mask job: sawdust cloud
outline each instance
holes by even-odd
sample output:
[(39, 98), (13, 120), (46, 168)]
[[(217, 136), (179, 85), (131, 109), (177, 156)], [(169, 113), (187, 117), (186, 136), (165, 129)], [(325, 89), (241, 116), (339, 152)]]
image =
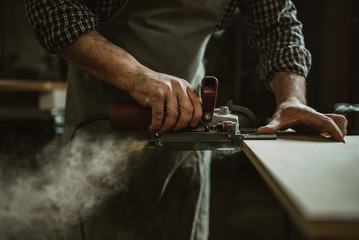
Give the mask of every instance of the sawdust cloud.
[(62, 232), (78, 222), (80, 216), (85, 218), (101, 207), (104, 202), (114, 194), (120, 191), (126, 191), (127, 174), (130, 170), (129, 155), (138, 153), (145, 145), (145, 141), (125, 140), (119, 140), (109, 137), (102, 139), (92, 139), (87, 136), (82, 136), (75, 139), (71, 145), (60, 149), (57, 142), (52, 142), (36, 155), (36, 159), (40, 167), (34, 171), (26, 170), (19, 170), (11, 174), (6, 166), (0, 166), (0, 239), (38, 239), (58, 239)]

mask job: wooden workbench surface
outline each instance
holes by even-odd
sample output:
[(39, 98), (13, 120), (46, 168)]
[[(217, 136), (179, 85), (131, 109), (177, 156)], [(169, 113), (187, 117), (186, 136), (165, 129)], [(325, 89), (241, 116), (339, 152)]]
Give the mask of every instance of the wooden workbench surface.
[(66, 89), (66, 82), (58, 81), (48, 81), (44, 80), (40, 81), (34, 80), (27, 80), (5, 79), (0, 79), (0, 92), (3, 91), (24, 92), (47, 92), (52, 91), (56, 89)]
[(319, 237), (346, 237), (359, 237), (359, 136), (345, 136), (346, 143), (340, 143), (320, 136), (299, 134), (291, 132), (280, 133), (277, 140), (248, 140), (244, 142), (244, 151), (256, 167), (283, 204), (310, 236)]

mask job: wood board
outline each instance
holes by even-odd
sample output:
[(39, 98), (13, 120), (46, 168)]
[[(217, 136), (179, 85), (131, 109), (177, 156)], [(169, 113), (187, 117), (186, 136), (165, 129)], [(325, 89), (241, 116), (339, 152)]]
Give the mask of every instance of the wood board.
[(346, 136), (345, 143), (340, 143), (321, 136), (300, 134), (291, 132), (278, 133), (278, 140), (250, 140), (244, 141), (243, 148), (247, 155), (268, 184), (288, 211), (305, 231), (309, 235), (313, 237), (359, 237), (359, 136)]
[(52, 91), (56, 89), (66, 89), (66, 82), (54, 81), (45, 81), (27, 80), (5, 79), (1, 79), (0, 82), (0, 92), (47, 92)]

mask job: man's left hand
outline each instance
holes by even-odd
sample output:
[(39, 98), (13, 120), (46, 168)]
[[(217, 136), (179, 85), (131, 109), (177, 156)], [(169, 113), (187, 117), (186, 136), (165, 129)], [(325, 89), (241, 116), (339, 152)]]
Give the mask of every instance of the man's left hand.
[(301, 103), (297, 102), (283, 102), (278, 106), (277, 110), (273, 116), (273, 119), (265, 126), (259, 128), (257, 132), (262, 134), (267, 133), (274, 133), (280, 130), (285, 130), (291, 128), (295, 130), (300, 132), (317, 133), (321, 134), (325, 136), (329, 136), (337, 141), (344, 142), (344, 137), (347, 133), (346, 127), (348, 123), (345, 117), (341, 115), (333, 114), (324, 114), (320, 113), (309, 107)]
[(277, 109), (271, 122), (264, 126), (258, 129), (258, 133), (274, 133), (280, 130), (285, 130), (292, 127), (295, 130), (303, 132), (319, 133), (326, 136), (329, 136), (337, 141), (344, 142), (344, 137), (347, 133), (346, 129), (348, 122), (344, 116), (333, 114), (323, 114), (316, 111), (306, 105), (306, 81), (303, 76), (292, 72), (279, 72), (274, 77), (270, 83), (270, 85), (276, 97), (277, 105)]

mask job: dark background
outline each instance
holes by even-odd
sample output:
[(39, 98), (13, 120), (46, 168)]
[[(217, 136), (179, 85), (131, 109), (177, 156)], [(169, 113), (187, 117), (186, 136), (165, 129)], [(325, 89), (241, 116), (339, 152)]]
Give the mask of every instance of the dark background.
[[(294, 1), (298, 10), (298, 17), (304, 25), (303, 31), (305, 38), (306, 46), (312, 54), (313, 62), (312, 68), (308, 77), (308, 104), (321, 112), (327, 112), (331, 111), (333, 104), (340, 102), (358, 103), (359, 99), (358, 38), (359, 24), (358, 13), (359, 3), (355, 0), (320, 0), (314, 1), (306, 0)], [(228, 99), (233, 99), (235, 103), (248, 107), (262, 119), (270, 117), (274, 110), (272, 94), (264, 88), (263, 84), (258, 80), (255, 69), (257, 62), (256, 51), (248, 46), (241, 15), (237, 14), (234, 18), (230, 27), (220, 36), (214, 35), (209, 44), (206, 55), (207, 71), (208, 75), (215, 75), (220, 81), (220, 92), (217, 105), (223, 105)], [(0, 0), (0, 79), (27, 79), (66, 80), (66, 64), (56, 55), (49, 54), (41, 48), (24, 19), (23, 1), (8, 1)], [(1, 100), (0, 106), (7, 103), (7, 98)]]
[[(355, 0), (340, 1), (336, 0), (320, 0), (316, 1), (304, 0), (294, 1), (298, 11), (298, 18), (303, 24), (303, 30), (306, 46), (311, 52), (313, 61), (311, 70), (307, 78), (308, 92), (307, 96), (309, 105), (322, 112), (331, 112), (333, 104), (341, 102), (354, 103), (359, 103), (359, 18), (359, 2)], [(229, 29), (220, 37), (213, 37), (209, 45), (207, 53), (207, 73), (217, 76), (220, 80), (220, 93), (218, 102), (223, 105), (227, 99), (233, 99), (235, 103), (248, 107), (253, 111), (263, 120), (271, 115), (275, 108), (273, 95), (265, 89), (264, 85), (258, 80), (256, 72), (257, 57), (255, 49), (248, 47), (242, 18), (239, 13), (233, 20)]]
[[(341, 102), (359, 103), (359, 2), (355, 0), (297, 0), (298, 18), (302, 21), (306, 45), (312, 54), (313, 64), (308, 79), (308, 104), (321, 112), (331, 112), (333, 104)], [(286, 213), (280, 206), (247, 159), (239, 153), (222, 159), (214, 159), (212, 169), (211, 239), (305, 239), (296, 228)], [(207, 74), (216, 76), (220, 81), (220, 90), (217, 102), (217, 106), (225, 104), (227, 100), (234, 100), (234, 103), (247, 107), (253, 111), (263, 124), (275, 111), (275, 103), (273, 95), (258, 79), (256, 73), (257, 56), (256, 51), (248, 46), (242, 17), (239, 13), (234, 18), (230, 27), (220, 37), (218, 33), (213, 36), (209, 44), (206, 55)], [(51, 55), (41, 48), (24, 19), (23, 5), (25, 1), (10, 1), (0, 0), (0, 80), (7, 79), (65, 81), (66, 75), (66, 63), (56, 55)], [(6, 110), (16, 108), (36, 110), (38, 94), (33, 92), (18, 92), (0, 91), (0, 160), (3, 165), (21, 168), (30, 168), (37, 167), (31, 157), (53, 138), (60, 138), (52, 131), (52, 121), (47, 113), (12, 115)], [(3, 166), (0, 170), (0, 179), (6, 170)]]

